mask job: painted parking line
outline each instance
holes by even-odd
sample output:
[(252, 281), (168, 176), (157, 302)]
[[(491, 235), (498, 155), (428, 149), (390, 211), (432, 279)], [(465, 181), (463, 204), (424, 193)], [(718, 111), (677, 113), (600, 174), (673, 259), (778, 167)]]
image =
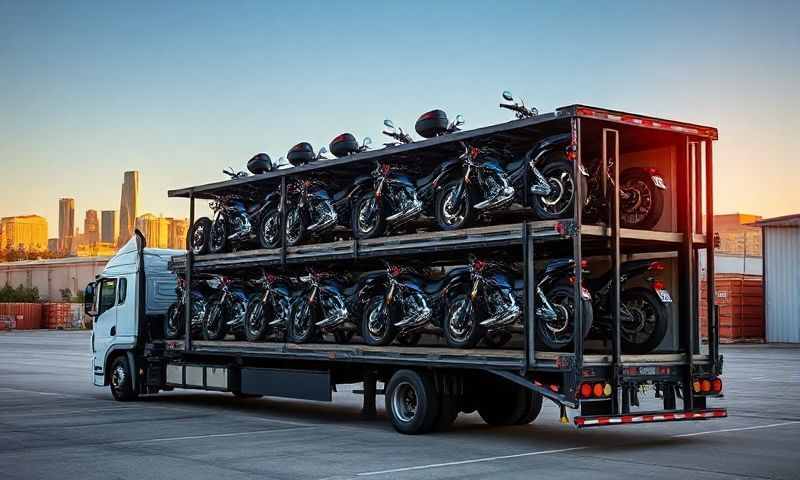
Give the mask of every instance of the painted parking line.
[(800, 424), (800, 421), (791, 421), (765, 425), (760, 425), (745, 427), (740, 427), (706, 431), (704, 431), (673, 435), (673, 438), (682, 437), (688, 437), (720, 433), (734, 432), (751, 430), (780, 427), (783, 426)]
[(157, 438), (140, 440), (112, 442), (107, 445), (128, 445), (154, 443), (202, 439), (211, 438), (230, 437), (250, 435), (287, 432), (288, 431), (295, 431), (308, 429), (316, 427), (310, 426), (298, 427), (274, 429), (227, 433), (221, 434), (211, 434), (191, 436)]
[(559, 449), (530, 452), (516, 454), (472, 459), (457, 461), (415, 466), (385, 470), (359, 473), (355, 475), (359, 476), (370, 476), (387, 474), (429, 469), (469, 464), (524, 457), (561, 453), (580, 450), (590, 448), (586, 446), (574, 447)]

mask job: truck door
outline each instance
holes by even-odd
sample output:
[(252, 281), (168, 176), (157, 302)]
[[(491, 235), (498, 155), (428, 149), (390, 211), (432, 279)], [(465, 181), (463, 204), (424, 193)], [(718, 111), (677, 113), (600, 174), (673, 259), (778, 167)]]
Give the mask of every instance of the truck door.
[(108, 351), (113, 343), (117, 328), (117, 290), (118, 278), (103, 278), (98, 281), (96, 285), (98, 301), (97, 304), (97, 314), (94, 320), (93, 333), (93, 342), (94, 370), (95, 374), (103, 373), (105, 359)]

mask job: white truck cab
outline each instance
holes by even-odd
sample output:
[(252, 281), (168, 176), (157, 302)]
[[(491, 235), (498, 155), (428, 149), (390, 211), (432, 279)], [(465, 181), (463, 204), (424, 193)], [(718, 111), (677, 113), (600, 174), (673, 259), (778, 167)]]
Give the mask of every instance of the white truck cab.
[[(163, 318), (170, 304), (176, 301), (176, 276), (168, 268), (169, 258), (185, 253), (180, 250), (146, 248), (144, 236), (137, 230), (132, 238), (109, 261), (103, 271), (85, 290), (85, 312), (93, 318), (91, 373), (94, 385), (103, 386), (121, 382), (136, 386), (135, 378), (137, 371), (135, 361), (137, 349), (141, 348), (143, 337), (148, 334), (143, 327), (145, 318)], [(132, 381), (122, 382), (129, 376)], [(112, 388), (115, 398), (118, 393)]]

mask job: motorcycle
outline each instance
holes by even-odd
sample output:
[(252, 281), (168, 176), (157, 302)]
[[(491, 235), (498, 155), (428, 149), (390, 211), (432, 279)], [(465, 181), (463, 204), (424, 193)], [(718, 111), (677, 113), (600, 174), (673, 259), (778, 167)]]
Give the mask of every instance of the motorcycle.
[(248, 302), (248, 294), (239, 286), (234, 285), (231, 278), (223, 276), (218, 276), (217, 292), (209, 299), (206, 310), (206, 314), (203, 321), (203, 337), (207, 340), (223, 340), (227, 333), (233, 333), (237, 340), (242, 340), (244, 336), (244, 323)]
[(244, 329), (247, 340), (252, 342), (259, 341), (269, 336), (274, 336), (280, 339), (285, 339), (289, 321), (292, 297), (291, 292), (295, 282), (292, 277), (267, 272), (262, 269), (261, 277), (250, 282), (260, 290), (249, 295), (245, 316)]
[(447, 307), (448, 299), (465, 285), (468, 272), (467, 267), (455, 267), (437, 280), (426, 279), (427, 272), (413, 267), (387, 264), (383, 280), (383, 288), (374, 290), (363, 311), (361, 327), (362, 336), (368, 345), (389, 345), (396, 337), (402, 345), (412, 345), (418, 342), (423, 331), (431, 329), (441, 332), (441, 325), (436, 324)]
[(384, 147), (391, 147), (400, 145), (413, 143), (413, 140), (411, 136), (403, 131), (403, 129), (395, 127), (394, 123), (389, 119), (384, 119), (384, 126), (388, 129), (382, 131), (383, 134), (388, 136), (396, 140), (396, 142), (392, 142), (384, 143)]
[[(169, 339), (175, 339), (180, 337), (185, 334), (185, 298), (186, 282), (184, 277), (178, 277), (178, 279), (175, 291), (177, 300), (169, 306), (164, 321), (164, 338)], [(192, 337), (199, 335), (202, 330), (202, 323), (206, 310), (207, 305), (206, 296), (202, 287), (203, 283), (199, 282), (190, 290)]]
[[(651, 352), (660, 344), (666, 333), (670, 317), (671, 296), (662, 281), (656, 278), (657, 274), (665, 269), (665, 264), (659, 261), (637, 260), (622, 263), (620, 267), (620, 325), (622, 354), (643, 354)], [(593, 304), (598, 320), (595, 332), (601, 334), (603, 338), (609, 338), (612, 332), (613, 316), (611, 300), (613, 270), (595, 279), (589, 279), (587, 282), (593, 293)], [(646, 279), (651, 288), (639, 287), (624, 289), (625, 282), (645, 274), (649, 275)]]
[[(524, 282), (508, 264), (475, 258), (469, 267), (472, 285), (468, 294), (460, 294), (451, 301), (445, 317), (445, 335), (449, 346), (460, 348), (474, 347), (481, 339), (490, 347), (500, 347), (509, 341), (513, 333), (521, 333), (523, 313), (521, 298), (524, 293)], [(551, 350), (556, 351), (566, 349), (573, 342), (575, 305), (574, 295), (574, 259), (557, 259), (548, 263), (542, 271), (536, 274), (535, 305), (534, 315), (537, 328), (537, 339)], [(581, 286), (581, 302), (583, 310), (583, 336), (587, 335), (593, 323), (591, 296), (588, 288)]]
[[(640, 229), (652, 229), (659, 221), (662, 215), (664, 207), (664, 193), (667, 189), (665, 181), (655, 168), (630, 167), (621, 172), (619, 189), (620, 223), (621, 228)], [(600, 159), (595, 160), (590, 168), (588, 187), (588, 193), (584, 207), (584, 215), (586, 223), (595, 223), (602, 220), (609, 210), (610, 204), (607, 192), (613, 192), (613, 174), (615, 160), (611, 157), (605, 170)], [(602, 180), (605, 175), (605, 186)]]
[(538, 110), (534, 107), (526, 107), (523, 101), (516, 103), (511, 92), (506, 90), (502, 92), (502, 98), (508, 102), (515, 102), (512, 104), (499, 103), (499, 107), (513, 111), (518, 120), (538, 116)]

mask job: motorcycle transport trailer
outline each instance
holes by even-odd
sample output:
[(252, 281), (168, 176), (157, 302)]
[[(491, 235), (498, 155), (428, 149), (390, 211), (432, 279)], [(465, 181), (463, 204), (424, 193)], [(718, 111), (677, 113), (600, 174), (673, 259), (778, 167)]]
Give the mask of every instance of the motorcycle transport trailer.
[[(708, 399), (722, 396), (717, 312), (714, 304), (713, 225), (712, 141), (718, 138), (714, 128), (573, 104), (547, 114), (421, 141), (253, 176), (170, 191), (168, 196), (189, 198), (191, 225), (195, 219), (195, 200), (255, 189), (280, 189), (284, 223), (287, 178), (323, 170), (351, 176), (365, 171), (374, 160), (435, 162), (451, 156), (460, 143), (485, 139), (512, 144), (531, 144), (547, 136), (569, 134), (575, 178), (582, 178), (589, 162), (600, 162), (609, 209), (592, 224), (583, 222), (581, 208), (573, 208), (572, 217), (559, 220), (532, 220), (523, 209), (488, 225), (450, 231), (426, 231), (362, 240), (345, 238), (317, 244), (275, 248), (195, 256), (190, 252), (170, 257), (171, 287), (166, 279), (167, 264), (156, 262), (148, 270), (146, 259), (161, 253), (145, 248), (143, 236), (135, 235), (136, 267), (121, 274), (107, 269), (87, 290), (87, 309), (95, 318), (93, 338), (93, 372), (95, 385), (109, 385), (118, 400), (174, 388), (227, 391), (239, 395), (263, 395), (330, 401), (337, 384), (364, 383), (364, 413), (374, 414), (378, 379), (385, 384), (388, 413), (398, 431), (414, 434), (448, 426), (459, 412), (478, 411), (488, 423), (502, 425), (528, 423), (538, 415), (543, 397), (561, 406), (561, 421), (567, 423), (566, 407), (581, 409), (572, 421), (578, 427), (720, 418), (728, 415), (725, 408), (710, 408)], [(449, 348), (436, 341), (418, 346), (233, 341), (192, 339), (190, 309), (186, 309), (185, 333), (183, 340), (166, 340), (162, 335), (163, 312), (150, 311), (147, 296), (173, 288), (177, 273), (191, 286), (193, 274), (222, 273), (230, 275), (261, 268), (294, 268), (326, 262), (357, 269), (373, 268), (384, 258), (455, 262), (471, 252), (501, 252), (516, 256), (522, 261), (524, 281), (522, 336), (508, 348)], [(542, 349), (535, 323), (536, 261), (566, 254), (574, 259), (575, 298), (581, 298), (585, 258), (606, 265), (611, 274), (610, 338), (586, 341), (577, 333), (568, 352)], [(667, 288), (675, 292), (669, 334), (654, 352), (634, 355), (622, 352), (620, 312), (621, 263), (641, 259), (659, 259), (668, 265)], [(652, 230), (620, 228), (620, 174), (623, 167), (656, 163), (670, 188), (664, 215)], [(707, 250), (705, 272), (708, 303), (700, 306), (698, 252)], [(710, 312), (705, 346), (700, 340), (699, 309)], [(127, 308), (117, 289), (126, 277), (128, 304), (134, 299), (138, 308)], [(575, 309), (574, 332), (583, 332), (583, 309)], [(585, 199), (584, 184), (576, 181), (576, 198)], [(656, 393), (649, 403), (639, 396), (645, 388)], [(648, 411), (638, 407), (641, 403), (656, 406)]]

